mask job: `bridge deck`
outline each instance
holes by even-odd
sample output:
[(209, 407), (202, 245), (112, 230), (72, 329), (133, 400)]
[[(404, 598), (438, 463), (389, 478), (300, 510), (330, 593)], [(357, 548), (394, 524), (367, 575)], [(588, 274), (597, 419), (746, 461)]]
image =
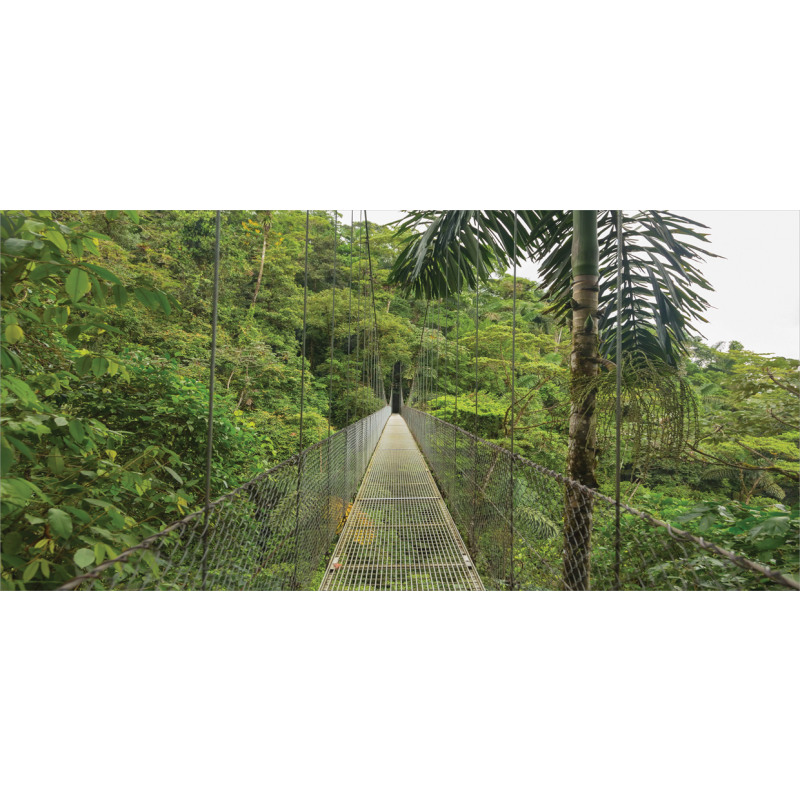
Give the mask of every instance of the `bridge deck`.
[(394, 413), (388, 421), (374, 453), (340, 536), (320, 588), (324, 590), (480, 590), (484, 588), (432, 476), (403, 418)]

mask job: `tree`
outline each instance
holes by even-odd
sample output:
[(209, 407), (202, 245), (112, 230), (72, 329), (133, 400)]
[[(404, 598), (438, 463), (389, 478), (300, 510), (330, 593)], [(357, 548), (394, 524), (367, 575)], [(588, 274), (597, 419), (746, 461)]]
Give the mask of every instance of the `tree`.
[[(406, 216), (397, 231), (404, 245), (395, 263), (390, 279), (418, 298), (446, 297), (487, 280), (494, 269), (503, 273), (514, 259), (531, 258), (540, 263), (541, 285), (557, 319), (570, 323), (572, 332), (568, 477), (589, 488), (596, 486), (595, 399), (598, 364), (612, 365), (616, 347), (616, 324), (619, 316), (622, 347), (634, 368), (638, 362), (674, 367), (708, 304), (697, 289), (711, 290), (697, 263), (714, 255), (700, 246), (708, 239), (702, 224), (666, 212), (644, 211), (629, 216), (609, 211), (413, 211)], [(592, 510), (585, 493), (566, 492), (564, 581), (567, 588), (588, 589)], [(620, 308), (616, 306), (618, 265), (621, 279)], [(618, 232), (621, 239), (621, 265), (617, 263)]]

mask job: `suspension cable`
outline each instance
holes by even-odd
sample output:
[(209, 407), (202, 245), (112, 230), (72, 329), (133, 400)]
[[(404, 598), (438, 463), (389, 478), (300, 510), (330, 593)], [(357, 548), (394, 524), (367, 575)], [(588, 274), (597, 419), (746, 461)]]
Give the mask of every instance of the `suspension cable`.
[(442, 392), (442, 388), (441, 373), (439, 363), (439, 338), (442, 332), (442, 300), (440, 296), (439, 301), (436, 305), (436, 401), (437, 407), (440, 403), (439, 398)]
[(616, 425), (615, 458), (615, 552), (614, 569), (615, 589), (619, 590), (621, 586), (620, 580), (621, 554), (621, 535), (620, 528), (621, 510), (620, 506), (621, 496), (621, 409), (622, 357), (621, 325), (622, 265), (623, 234), (622, 229), (622, 211), (618, 210), (616, 214), (617, 218), (617, 271), (616, 302), (616, 387), (615, 410)]
[(337, 213), (334, 209), (334, 239), (333, 262), (332, 295), (331, 337), (330, 344), (330, 360), (329, 383), (329, 407), (327, 433), (329, 439), (331, 432), (332, 405), (333, 391), (333, 362), (335, 327), (335, 305), (336, 283), (336, 260), (338, 240), (337, 239)]
[(510, 590), (514, 590), (514, 541), (515, 537), (514, 516), (514, 496), (515, 484), (514, 480), (515, 426), (515, 381), (516, 359), (515, 341), (516, 329), (517, 285), (517, 216), (515, 212), (513, 228), (513, 280), (512, 333), (511, 395), (511, 420), (510, 443), (511, 456), (510, 463), (510, 509), (509, 513), (510, 525)]
[(475, 442), (473, 444), (474, 451), (473, 466), (473, 509), (471, 534), (473, 551), (473, 556), (477, 550), (477, 544), (475, 530), (475, 523), (477, 512), (477, 494), (478, 490), (477, 475), (477, 463), (478, 413), (478, 345), (479, 323), (479, 291), (481, 256), (479, 243), (476, 247), (477, 257), (475, 275), (475, 390), (474, 427)]
[(460, 375), (459, 352), (460, 330), (460, 300), (462, 288), (462, 277), (461, 270), (462, 254), (459, 249), (458, 262), (457, 295), (456, 310), (456, 376), (454, 398), (454, 415), (455, 413), (454, 423), (458, 424), (457, 420), (458, 408), (458, 394)]
[[(346, 380), (348, 391), (350, 388), (350, 371), (351, 349), (351, 331), (352, 309), (352, 278), (353, 232), (354, 214), (352, 209), (351, 212), (350, 240), (349, 255), (348, 301), (348, 324), (347, 345)], [(347, 402), (347, 427), (350, 423), (350, 419), (352, 403)]]
[(297, 571), (299, 556), (299, 518), (301, 485), (303, 462), (303, 429), (305, 372), (306, 352), (307, 314), (308, 266), (309, 234), (309, 213), (307, 209), (306, 214), (305, 238), (303, 315), (301, 376), (299, 430), (296, 499), (295, 528), (295, 553), (293, 573), (293, 585), (296, 584)]
[(221, 213), (218, 209), (215, 218), (215, 240), (212, 305), (211, 348), (209, 373), (209, 403), (208, 408), (205, 480), (204, 526), (202, 534), (203, 544), (203, 556), (201, 564), (201, 588), (205, 591), (207, 579), (208, 534), (211, 506), (211, 474), (213, 450), (213, 423), (215, 379), (219, 292), (219, 271), (221, 227)]
[[(445, 330), (444, 337), (444, 375), (445, 379), (444, 390), (444, 418), (447, 419), (448, 382), (447, 378), (449, 362), (448, 349), (448, 339)], [(447, 307), (445, 302), (445, 328), (447, 328)]]
[(334, 209), (334, 236), (333, 259), (331, 332), (330, 351), (329, 390), (329, 403), (327, 433), (327, 446), (326, 451), (327, 462), (326, 466), (327, 480), (327, 494), (328, 500), (325, 513), (330, 513), (331, 507), (331, 480), (332, 476), (331, 461), (331, 433), (333, 386), (333, 364), (335, 329), (335, 305), (336, 283), (336, 261), (338, 240), (337, 239), (337, 211)]
[(366, 211), (364, 211), (365, 234), (369, 271), (370, 284), (372, 299), (372, 305), (374, 321), (373, 351), (373, 375), (372, 377), (374, 390), (377, 397), (378, 380), (377, 379), (379, 367), (378, 332), (378, 324), (375, 297), (375, 291), (371, 256), (369, 232), (369, 225)]

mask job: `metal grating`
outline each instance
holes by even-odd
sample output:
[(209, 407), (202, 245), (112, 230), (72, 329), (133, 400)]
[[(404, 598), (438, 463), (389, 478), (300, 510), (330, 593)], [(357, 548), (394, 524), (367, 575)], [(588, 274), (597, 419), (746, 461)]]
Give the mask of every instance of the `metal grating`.
[(321, 585), (320, 590), (480, 590), (484, 588), (449, 512), (419, 449), (402, 417), (394, 413), (387, 423), (346, 521)]

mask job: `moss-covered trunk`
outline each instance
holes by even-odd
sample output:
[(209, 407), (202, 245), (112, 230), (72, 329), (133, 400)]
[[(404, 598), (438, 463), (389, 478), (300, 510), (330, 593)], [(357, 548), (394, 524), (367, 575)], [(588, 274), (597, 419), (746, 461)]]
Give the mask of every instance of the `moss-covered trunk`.
[[(595, 211), (574, 211), (574, 229), (572, 251), (573, 300), (572, 329), (572, 349), (570, 361), (571, 384), (571, 409), (569, 433), (568, 473), (570, 479), (593, 489), (596, 485), (595, 471), (596, 461), (596, 426), (595, 421), (596, 389), (592, 388), (597, 371), (597, 353), (598, 349), (597, 322), (599, 267), (597, 231), (597, 215)], [(572, 590), (584, 590), (589, 589), (593, 499), (584, 491), (568, 485), (565, 495), (565, 525), (563, 575), (565, 588)]]

